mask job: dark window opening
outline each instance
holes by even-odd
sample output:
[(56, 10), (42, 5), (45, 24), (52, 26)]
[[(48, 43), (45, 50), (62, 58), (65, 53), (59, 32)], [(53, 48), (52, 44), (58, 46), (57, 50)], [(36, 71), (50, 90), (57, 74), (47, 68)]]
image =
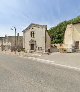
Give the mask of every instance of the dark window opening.
[(38, 50), (41, 51), (42, 49), (42, 47), (38, 47)]
[(31, 37), (34, 38), (34, 31), (31, 31)]
[(76, 41), (75, 44), (75, 49), (79, 49), (79, 41)]

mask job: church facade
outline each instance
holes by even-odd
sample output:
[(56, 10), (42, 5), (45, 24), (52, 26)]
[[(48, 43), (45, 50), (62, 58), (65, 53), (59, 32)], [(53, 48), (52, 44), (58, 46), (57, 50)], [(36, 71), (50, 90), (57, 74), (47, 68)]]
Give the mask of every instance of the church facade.
[(31, 24), (24, 30), (23, 31), (23, 48), (24, 48), (26, 52), (45, 52), (49, 50), (50, 50), (51, 43), (50, 39), (50, 35), (49, 37), (47, 30), (47, 25), (44, 25), (34, 24), (33, 23)]

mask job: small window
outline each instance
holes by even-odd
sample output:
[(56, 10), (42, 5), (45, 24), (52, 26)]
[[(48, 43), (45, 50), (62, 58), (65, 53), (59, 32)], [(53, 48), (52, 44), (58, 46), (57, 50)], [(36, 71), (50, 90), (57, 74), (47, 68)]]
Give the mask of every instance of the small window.
[(31, 31), (31, 37), (34, 38), (34, 31)]
[(38, 50), (41, 51), (42, 49), (42, 47), (38, 47)]

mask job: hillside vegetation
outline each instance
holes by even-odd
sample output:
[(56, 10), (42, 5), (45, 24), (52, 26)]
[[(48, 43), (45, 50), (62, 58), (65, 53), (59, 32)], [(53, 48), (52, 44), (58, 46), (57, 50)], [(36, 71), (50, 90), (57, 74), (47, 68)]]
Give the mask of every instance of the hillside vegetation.
[(52, 44), (57, 43), (63, 43), (64, 35), (66, 28), (68, 24), (72, 24), (79, 23), (80, 21), (80, 16), (77, 17), (68, 21), (65, 21), (60, 23), (56, 26), (49, 29), (48, 32), (51, 38), (51, 42)]

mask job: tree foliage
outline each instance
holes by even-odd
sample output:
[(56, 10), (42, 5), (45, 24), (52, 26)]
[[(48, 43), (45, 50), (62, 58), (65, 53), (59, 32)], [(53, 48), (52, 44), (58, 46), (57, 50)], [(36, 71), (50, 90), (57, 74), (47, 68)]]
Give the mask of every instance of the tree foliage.
[(68, 21), (65, 21), (60, 23), (56, 26), (49, 29), (48, 32), (51, 38), (51, 43), (63, 43), (64, 38), (64, 34), (67, 26), (69, 24), (75, 24), (80, 22), (80, 16), (77, 17)]

